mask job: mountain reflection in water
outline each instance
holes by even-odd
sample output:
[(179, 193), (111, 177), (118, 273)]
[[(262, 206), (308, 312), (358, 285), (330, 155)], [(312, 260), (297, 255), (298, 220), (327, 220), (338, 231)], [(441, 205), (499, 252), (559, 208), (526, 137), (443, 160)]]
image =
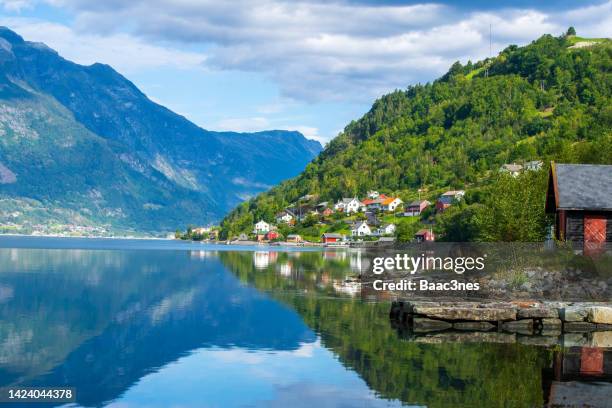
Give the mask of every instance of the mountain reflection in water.
[(0, 253), (0, 386), (68, 386), (76, 388), (78, 406), (222, 406), (367, 406), (542, 406), (549, 385), (555, 357), (553, 350), (519, 344), (427, 344), (405, 341), (388, 322), (388, 304), (366, 302), (343, 282), (359, 270), (359, 253), (342, 251), (234, 251), (202, 245), (177, 248), (159, 242), (149, 251), (145, 243), (131, 250), (99, 249), (89, 242), (88, 249), (70, 248), (70, 240), (46, 239), (54, 249), (44, 249), (45, 240), (35, 242), (36, 249), (11, 247), (10, 239), (2, 237)]

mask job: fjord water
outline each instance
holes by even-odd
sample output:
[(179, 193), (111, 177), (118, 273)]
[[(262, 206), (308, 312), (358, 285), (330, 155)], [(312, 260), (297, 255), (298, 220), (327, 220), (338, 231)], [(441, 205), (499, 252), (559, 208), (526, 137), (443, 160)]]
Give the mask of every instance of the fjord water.
[(404, 341), (388, 320), (388, 303), (365, 302), (340, 283), (356, 266), (359, 253), (330, 251), (301, 251), (266, 248), (252, 249), (161, 241), (103, 240), (2, 237), (0, 241), (0, 387), (75, 387), (78, 406), (157, 407), (314, 406), (379, 407), (411, 405), (436, 407), (457, 406), (542, 406), (544, 376), (551, 364), (551, 350), (517, 344), (426, 344)]

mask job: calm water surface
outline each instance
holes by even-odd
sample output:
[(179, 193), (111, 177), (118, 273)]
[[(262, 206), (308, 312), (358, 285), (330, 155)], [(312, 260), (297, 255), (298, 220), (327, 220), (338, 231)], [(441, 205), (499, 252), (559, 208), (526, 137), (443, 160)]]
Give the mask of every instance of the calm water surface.
[(290, 407), (501, 406), (541, 406), (545, 400), (547, 378), (552, 370), (553, 350), (518, 344), (428, 344), (411, 341), (392, 327), (388, 319), (388, 303), (368, 303), (342, 284), (343, 279), (359, 266), (359, 253), (351, 252), (239, 248), (164, 241), (1, 237), (0, 242), (0, 386), (68, 386), (76, 388), (77, 406), (148, 407)]

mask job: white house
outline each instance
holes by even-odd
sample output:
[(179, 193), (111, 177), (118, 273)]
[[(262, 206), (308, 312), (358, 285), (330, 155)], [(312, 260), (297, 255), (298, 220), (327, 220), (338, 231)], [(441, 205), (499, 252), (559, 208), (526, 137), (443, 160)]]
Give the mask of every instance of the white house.
[(382, 207), (384, 211), (393, 212), (397, 209), (397, 207), (401, 205), (404, 202), (399, 198), (389, 197), (381, 203)]
[(527, 171), (538, 171), (542, 169), (543, 163), (541, 160), (536, 160), (532, 161), (525, 162), (523, 168)]
[(379, 195), (380, 195), (378, 191), (368, 191), (367, 193), (367, 197), (371, 199), (375, 199), (379, 197)]
[(195, 228), (191, 231), (195, 234), (202, 235), (207, 234), (211, 232), (211, 227), (197, 227), (199, 228)]
[(513, 164), (505, 164), (500, 167), (499, 172), (502, 173), (509, 173), (512, 177), (517, 177), (523, 169), (523, 166), (519, 164)]
[(335, 204), (334, 209), (337, 211), (344, 211), (346, 214), (355, 213), (359, 211), (362, 205), (362, 203), (356, 198), (343, 198), (339, 202)]
[(366, 222), (361, 221), (361, 222), (356, 223), (351, 230), (351, 235), (354, 236), (368, 236), (372, 235), (372, 232), (370, 228)]
[(276, 215), (276, 219), (277, 223), (289, 223), (295, 218), (294, 214), (290, 211), (288, 210), (284, 210)]
[(377, 231), (377, 235), (381, 236), (386, 235), (392, 235), (396, 232), (396, 228), (395, 224), (385, 224), (380, 227)]
[(258, 234), (265, 234), (269, 232), (270, 230), (270, 224), (269, 224), (262, 220), (261, 220), (255, 224), (254, 228), (253, 233)]

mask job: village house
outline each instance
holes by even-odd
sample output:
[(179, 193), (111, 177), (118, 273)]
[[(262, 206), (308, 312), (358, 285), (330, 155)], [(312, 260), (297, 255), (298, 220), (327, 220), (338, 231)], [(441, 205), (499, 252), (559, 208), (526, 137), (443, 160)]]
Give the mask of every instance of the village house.
[(328, 207), (321, 211), (321, 215), (328, 217), (332, 215), (333, 214), (333, 210), (332, 209)]
[(411, 216), (420, 216), (423, 211), (432, 204), (429, 201), (425, 200), (416, 200), (418, 201), (414, 201), (409, 204), (405, 206), (404, 216), (410, 217)]
[(381, 224), (375, 212), (371, 211), (367, 211), (365, 214), (365, 215), (367, 219), (367, 224), (371, 226), (375, 226), (377, 227)]
[(385, 211), (390, 212), (394, 212), (403, 202), (400, 198), (392, 197), (387, 197), (386, 199), (382, 200), (381, 204), (381, 208)]
[(435, 237), (433, 231), (426, 229), (421, 229), (415, 234), (414, 238), (416, 243), (427, 242), (431, 242), (435, 241)]
[(362, 221), (355, 223), (351, 230), (351, 235), (359, 237), (364, 236), (371, 236), (372, 232), (370, 228), (366, 222)]
[(535, 160), (524, 163), (523, 167), (525, 171), (537, 171), (541, 170), (543, 166), (543, 162), (540, 160)]
[(288, 234), (287, 237), (286, 241), (289, 242), (294, 243), (298, 243), (302, 242), (302, 237), (298, 234)]
[(365, 209), (371, 211), (378, 211), (382, 210), (382, 202), (387, 199), (390, 198), (383, 194), (379, 194), (376, 192), (378, 195), (374, 198), (370, 198), (363, 200), (362, 204)]
[(312, 206), (304, 205), (298, 205), (285, 209), (288, 211), (293, 215), (294, 219), (288, 223), (290, 224), (294, 222), (303, 220), (306, 216), (313, 208)]
[(555, 237), (559, 240), (566, 241), (583, 242), (586, 250), (587, 244), (604, 244), (612, 241), (612, 165), (564, 164), (552, 163), (549, 175), (545, 211), (550, 214), (554, 214), (555, 220)]
[(255, 224), (253, 231), (254, 234), (265, 234), (270, 231), (270, 224), (262, 220), (261, 220)]
[(307, 194), (299, 198), (300, 201), (310, 201), (316, 198), (317, 198), (317, 196), (313, 194)]
[(281, 236), (280, 235), (277, 231), (270, 230), (272, 231), (268, 231), (265, 235), (265, 239), (269, 241), (277, 239)]
[(198, 227), (192, 229), (192, 234), (198, 235), (202, 235), (202, 236), (209, 233), (211, 231), (211, 227)]
[(327, 200), (316, 205), (315, 208), (318, 212), (321, 212), (329, 207), (329, 202), (328, 204)]
[(370, 199), (377, 199), (380, 195), (378, 191), (371, 190), (373, 191), (367, 191), (367, 197)]
[(523, 169), (523, 165), (512, 163), (514, 164), (504, 164), (500, 167), (499, 172), (502, 173), (507, 173), (514, 177), (517, 177)]
[(396, 228), (395, 224), (386, 224), (377, 229), (377, 234), (378, 236), (391, 235), (395, 234)]
[(323, 244), (336, 243), (342, 241), (344, 237), (340, 234), (336, 233), (325, 233), (321, 236)]
[(280, 212), (276, 215), (276, 222), (279, 223), (283, 223), (290, 224), (295, 218), (295, 216), (292, 211), (291, 211), (287, 209)]
[(400, 198), (393, 197), (389, 197), (383, 194), (379, 194), (376, 198), (369, 198), (364, 200), (362, 204), (366, 210), (371, 211), (385, 211), (392, 212), (396, 210), (403, 202)]
[(454, 201), (459, 201), (465, 196), (465, 191), (461, 190), (452, 190), (444, 193), (437, 199), (436, 204), (436, 209), (438, 212), (442, 212), (452, 205)]
[(362, 205), (362, 203), (356, 198), (342, 198), (334, 207), (336, 211), (341, 211), (347, 214), (355, 213), (359, 211)]

